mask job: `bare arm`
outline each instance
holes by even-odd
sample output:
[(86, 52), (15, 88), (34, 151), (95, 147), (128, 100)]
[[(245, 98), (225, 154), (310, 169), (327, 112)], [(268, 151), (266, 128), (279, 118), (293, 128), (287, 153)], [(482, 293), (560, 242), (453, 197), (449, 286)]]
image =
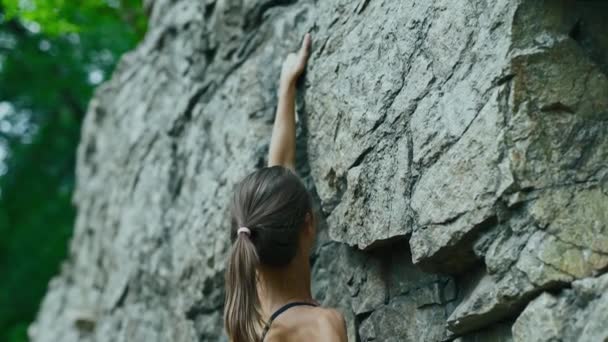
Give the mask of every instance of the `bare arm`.
[(295, 102), (296, 82), (304, 70), (309, 53), (310, 43), (310, 35), (306, 34), (298, 53), (290, 53), (283, 63), (279, 85), (277, 110), (274, 123), (268, 158), (268, 166), (280, 165), (291, 169), (295, 169)]

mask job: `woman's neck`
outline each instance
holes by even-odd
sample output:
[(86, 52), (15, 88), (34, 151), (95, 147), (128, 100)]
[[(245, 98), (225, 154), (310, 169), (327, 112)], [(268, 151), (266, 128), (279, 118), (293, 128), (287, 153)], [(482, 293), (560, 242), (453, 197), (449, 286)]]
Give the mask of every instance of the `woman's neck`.
[(311, 293), (310, 281), (311, 277), (310, 265), (308, 259), (298, 255), (287, 267), (281, 268), (261, 267), (259, 270), (258, 292), (263, 312), (268, 316), (285, 304), (296, 301), (301, 301), (312, 302), (313, 300)]

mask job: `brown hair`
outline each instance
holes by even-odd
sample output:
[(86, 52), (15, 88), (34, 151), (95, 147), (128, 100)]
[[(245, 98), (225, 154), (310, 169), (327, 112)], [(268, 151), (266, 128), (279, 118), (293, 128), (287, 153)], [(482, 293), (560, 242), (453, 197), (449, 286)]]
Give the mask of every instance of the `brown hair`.
[[(256, 269), (260, 264), (272, 267), (285, 267), (292, 261), (297, 253), (299, 232), (305, 221), (306, 214), (311, 212), (311, 197), (300, 179), (290, 170), (280, 166), (272, 166), (256, 171), (244, 178), (237, 186), (233, 197), (231, 209), (231, 239), (233, 243), (227, 266), (225, 282), (226, 290), (226, 298), (224, 314), (225, 329), (232, 342), (250, 342), (258, 340), (258, 335), (264, 322), (261, 316), (261, 309), (256, 284)], [(248, 227), (251, 234), (237, 233), (238, 227)]]

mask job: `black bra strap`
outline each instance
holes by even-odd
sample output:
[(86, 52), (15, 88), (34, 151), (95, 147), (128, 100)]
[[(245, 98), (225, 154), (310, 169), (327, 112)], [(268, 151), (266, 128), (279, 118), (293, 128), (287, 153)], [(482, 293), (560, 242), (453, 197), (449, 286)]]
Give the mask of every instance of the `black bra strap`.
[(296, 306), (317, 306), (316, 304), (305, 302), (293, 302), (286, 304), (281, 307), (272, 314), (264, 329), (262, 333), (261, 341), (264, 341), (264, 339), (273, 321), (280, 315), (289, 309)]
[(292, 302), (283, 306), (277, 310), (271, 315), (270, 320), (271, 322), (275, 320), (278, 316), (287, 310), (295, 306), (316, 306), (318, 305), (306, 302)]

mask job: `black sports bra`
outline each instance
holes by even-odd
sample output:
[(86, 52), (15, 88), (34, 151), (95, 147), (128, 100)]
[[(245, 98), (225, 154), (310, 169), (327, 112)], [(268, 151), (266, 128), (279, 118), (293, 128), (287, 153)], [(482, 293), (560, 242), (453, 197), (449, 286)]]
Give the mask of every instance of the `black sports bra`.
[(261, 339), (260, 341), (264, 341), (265, 337), (269, 330), (273, 321), (280, 315), (287, 310), (295, 306), (312, 306), (316, 307), (317, 305), (312, 303), (304, 302), (293, 302), (285, 305), (281, 307), (273, 313), (268, 321), (265, 326), (262, 333)]

